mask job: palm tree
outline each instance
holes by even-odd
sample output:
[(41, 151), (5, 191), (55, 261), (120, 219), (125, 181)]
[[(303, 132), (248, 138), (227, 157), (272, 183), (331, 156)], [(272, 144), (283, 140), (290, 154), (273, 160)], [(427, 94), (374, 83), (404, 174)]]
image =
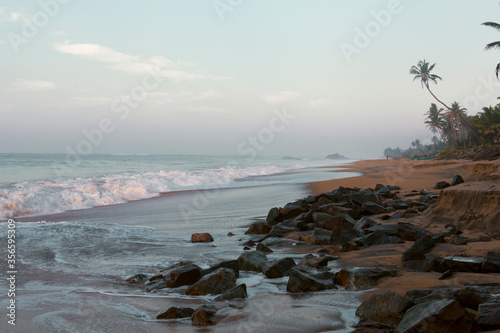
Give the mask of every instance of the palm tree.
[(434, 68), (436, 64), (429, 66), (429, 63), (424, 60), (418, 62), (417, 66), (412, 66), (409, 73), (415, 75), (414, 80), (420, 79), (422, 87), (425, 86), (431, 95), (441, 104), (447, 108), (445, 109), (451, 109), (447, 105), (437, 98), (430, 89), (429, 84), (429, 80), (437, 84), (437, 80), (443, 80), (440, 76), (430, 73)]
[(442, 139), (445, 140), (445, 137), (443, 131), (444, 126), (446, 126), (446, 122), (443, 118), (443, 114), (442, 113), (444, 109), (442, 108), (438, 109), (436, 104), (432, 103), (430, 108), (428, 112), (426, 113), (427, 117), (427, 119), (425, 122), (432, 133), (439, 133)]
[(453, 127), (453, 133), (458, 133), (459, 137), (463, 140), (465, 146), (465, 140), (467, 137), (467, 128), (465, 128), (464, 124), (469, 124), (464, 120), (467, 116), (466, 109), (461, 107), (459, 103), (455, 101), (452, 103), (451, 108), (448, 113)]
[[(496, 48), (500, 49), (500, 41), (494, 41), (496, 42), (492, 42), (486, 45), (485, 50), (490, 50)], [(499, 31), (500, 31), (500, 24), (493, 22), (485, 22), (481, 24), (485, 26), (491, 27)], [(497, 79), (499, 78), (500, 64), (499, 62), (496, 67), (496, 75)]]

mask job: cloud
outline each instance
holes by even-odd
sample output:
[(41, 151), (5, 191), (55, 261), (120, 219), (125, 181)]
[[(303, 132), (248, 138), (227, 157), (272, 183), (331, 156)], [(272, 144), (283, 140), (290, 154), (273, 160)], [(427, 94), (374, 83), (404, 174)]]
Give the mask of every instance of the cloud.
[(309, 106), (312, 108), (315, 108), (322, 107), (330, 105), (331, 102), (329, 100), (325, 99), (317, 99), (309, 102)]
[(225, 77), (208, 76), (187, 72), (179, 68), (182, 63), (172, 61), (162, 56), (156, 56), (145, 59), (124, 53), (119, 52), (104, 46), (96, 44), (73, 44), (67, 42), (54, 44), (54, 48), (61, 53), (70, 54), (80, 56), (90, 60), (109, 64), (110, 68), (132, 74), (137, 74), (144, 75), (152, 73), (157, 73), (163, 77), (172, 79), (176, 81), (204, 79), (208, 78), (215, 79), (225, 79)]
[(54, 89), (56, 86), (53, 82), (34, 80), (23, 80), (19, 79), (13, 84), (14, 90), (21, 91), (45, 91)]
[(261, 97), (268, 103), (271, 104), (276, 104), (284, 102), (295, 98), (301, 95), (297, 94), (299, 93), (288, 91), (283, 91), (273, 95), (266, 95)]

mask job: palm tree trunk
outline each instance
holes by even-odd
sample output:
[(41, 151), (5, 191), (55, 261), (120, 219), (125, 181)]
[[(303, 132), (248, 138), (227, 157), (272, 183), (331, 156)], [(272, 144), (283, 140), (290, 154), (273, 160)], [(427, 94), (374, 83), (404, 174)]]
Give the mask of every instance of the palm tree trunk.
[[(457, 114), (461, 122), (467, 127), (468, 127), (478, 140), (480, 143), (484, 143), (482, 139), (480, 138), (476, 132), (468, 123), (458, 112)], [(425, 82), (426, 87), (431, 95), (440, 103), (444, 106), (449, 110), (451, 110), (451, 108), (449, 107), (444, 103), (436, 97), (430, 89), (428, 82)]]

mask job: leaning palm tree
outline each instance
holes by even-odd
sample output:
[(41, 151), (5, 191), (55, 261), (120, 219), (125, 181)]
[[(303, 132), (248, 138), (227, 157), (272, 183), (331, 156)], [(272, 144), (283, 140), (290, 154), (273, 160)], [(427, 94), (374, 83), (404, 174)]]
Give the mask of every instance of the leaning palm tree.
[(418, 62), (417, 66), (412, 66), (409, 73), (414, 75), (414, 81), (420, 78), (422, 87), (426, 87), (430, 94), (441, 104), (447, 108), (445, 109), (451, 109), (445, 103), (438, 99), (430, 89), (429, 84), (429, 80), (437, 84), (437, 79), (442, 80), (442, 78), (435, 74), (431, 74), (431, 72), (434, 68), (436, 64), (430, 65), (424, 60)]
[[(490, 50), (496, 48), (500, 49), (500, 41), (496, 41), (494, 42), (488, 43), (485, 48), (485, 50)], [(481, 24), (485, 26), (491, 27), (499, 31), (500, 31), (500, 24), (493, 22), (485, 22)], [(497, 79), (499, 78), (500, 64), (499, 62), (496, 67), (496, 75)]]
[(439, 133), (439, 134), (444, 141), (446, 139), (443, 130), (444, 126), (446, 126), (446, 122), (443, 118), (443, 114), (441, 113), (445, 110), (442, 108), (438, 109), (437, 105), (434, 103), (432, 103), (431, 106), (426, 114), (427, 115), (427, 119), (425, 122), (432, 133)]

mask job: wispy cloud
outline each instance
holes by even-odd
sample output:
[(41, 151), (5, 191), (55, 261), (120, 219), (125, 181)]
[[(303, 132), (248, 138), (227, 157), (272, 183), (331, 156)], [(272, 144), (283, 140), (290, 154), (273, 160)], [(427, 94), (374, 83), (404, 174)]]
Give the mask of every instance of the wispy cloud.
[(54, 89), (57, 86), (52, 82), (36, 80), (24, 80), (18, 79), (13, 85), (14, 90), (21, 91), (45, 91)]
[(295, 98), (301, 95), (298, 94), (298, 93), (290, 91), (283, 91), (276, 94), (262, 96), (262, 97), (267, 103), (272, 104), (278, 104)]
[(69, 54), (80, 56), (90, 60), (106, 63), (113, 69), (133, 74), (145, 75), (151, 73), (157, 73), (163, 77), (172, 79), (176, 81), (187, 80), (208, 79), (223, 79), (228, 77), (209, 76), (191, 73), (180, 69), (182, 63), (172, 61), (162, 56), (157, 56), (146, 58), (142, 58), (138, 56), (129, 55), (98, 44), (73, 44), (67, 42), (54, 44), (54, 48), (59, 52)]
[(309, 102), (309, 106), (312, 108), (316, 108), (323, 107), (330, 105), (331, 102), (329, 100), (325, 99), (315, 99), (317, 100), (312, 100)]

